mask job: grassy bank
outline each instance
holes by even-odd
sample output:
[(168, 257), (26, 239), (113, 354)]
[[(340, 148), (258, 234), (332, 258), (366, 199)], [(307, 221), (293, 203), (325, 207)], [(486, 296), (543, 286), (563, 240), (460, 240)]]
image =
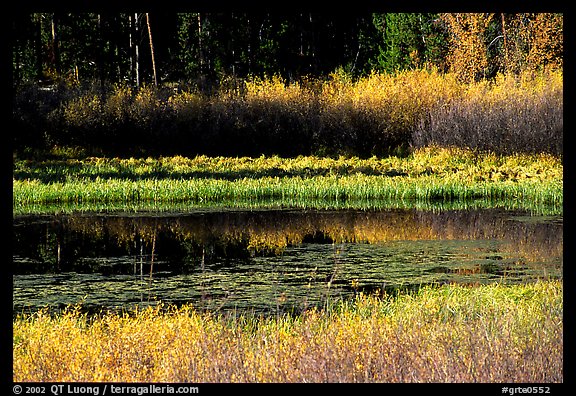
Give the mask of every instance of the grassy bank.
[(477, 287), (446, 285), (439, 287), (425, 287), (414, 293), (380, 297), (360, 295), (352, 302), (336, 303), (324, 310), (310, 310), (298, 316), (221, 315), (198, 312), (189, 306), (179, 308), (162, 306), (124, 314), (104, 313), (96, 317), (89, 317), (75, 309), (56, 315), (43, 311), (14, 319), (13, 346), (13, 381), (231, 382), (563, 382), (563, 303), (561, 282), (550, 281), (523, 285), (506, 286), (497, 284)]
[(549, 205), (560, 209), (563, 202), (563, 166), (560, 158), (543, 154), (523, 154), (509, 155), (483, 154), (467, 149), (429, 147), (416, 150), (407, 157), (393, 157), (363, 159), (342, 157), (336, 158), (301, 156), (296, 158), (264, 157), (214, 157), (200, 156), (189, 158), (179, 156), (141, 159), (90, 157), (80, 159), (14, 160), (13, 200), (16, 211), (31, 205), (55, 205), (118, 204), (127, 206), (152, 203), (187, 204), (191, 206), (217, 205), (227, 201), (242, 206), (254, 206), (259, 202), (274, 201), (277, 205), (300, 206), (306, 203), (333, 203), (338, 206), (346, 202), (411, 202), (456, 201), (509, 201), (525, 208)]

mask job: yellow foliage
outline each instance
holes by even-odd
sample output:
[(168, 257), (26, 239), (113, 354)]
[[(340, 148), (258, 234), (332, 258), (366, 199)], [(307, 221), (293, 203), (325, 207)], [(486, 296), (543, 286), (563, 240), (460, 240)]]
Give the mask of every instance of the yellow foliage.
[[(354, 80), (334, 72), (327, 81), (309, 80), (288, 83), (278, 76), (267, 78), (255, 78), (245, 81), (243, 90), (220, 93), (211, 97), (187, 91), (172, 94), (165, 100), (160, 98), (156, 88), (145, 86), (133, 91), (130, 87), (118, 85), (105, 97), (87, 94), (62, 105), (61, 111), (65, 125), (88, 130), (95, 127), (112, 131), (115, 126), (127, 124), (136, 128), (174, 116), (167, 125), (178, 124), (172, 132), (186, 141), (197, 135), (210, 140), (208, 130), (213, 127), (220, 133), (226, 128), (247, 134), (257, 141), (276, 135), (285, 139), (294, 131), (300, 134), (304, 147), (342, 154), (382, 154), (394, 147), (410, 143), (411, 137), (429, 117), (440, 117), (437, 122), (450, 124), (455, 116), (449, 109), (459, 109), (469, 116), (499, 120), (489, 114), (500, 111), (504, 116), (515, 117), (520, 125), (530, 124), (530, 117), (539, 117), (543, 101), (555, 107), (563, 88), (563, 77), (561, 68), (537, 71), (531, 69), (515, 74), (508, 73), (498, 75), (492, 80), (471, 78), (484, 68), (483, 62), (469, 61), (469, 69), (457, 67), (450, 73), (442, 73), (434, 69), (403, 70), (395, 74), (376, 73)], [(481, 17), (458, 16), (445, 16), (454, 21), (472, 18), (479, 30)], [(461, 62), (465, 62), (465, 56), (454, 56)], [(444, 116), (443, 109), (448, 109)]]
[[(140, 382), (407, 382), (483, 381), (562, 382), (562, 283), (550, 281), (527, 285), (505, 286), (495, 285), (472, 288), (447, 285), (439, 288), (424, 288), (416, 294), (377, 297), (360, 294), (354, 301), (343, 303), (328, 311), (311, 309), (297, 317), (283, 316), (268, 317), (243, 315), (225, 316), (197, 312), (190, 306), (177, 307), (161, 305), (128, 313), (105, 313), (90, 318), (74, 309), (52, 316), (46, 310), (14, 319), (13, 340), (13, 380), (61, 382), (75, 381)], [(524, 353), (530, 353), (533, 359), (525, 360)]]
[(446, 23), (451, 34), (450, 48), (450, 52), (448, 56), (448, 61), (451, 71), (457, 74), (460, 79), (465, 82), (471, 82), (485, 77), (485, 72), (488, 66), (487, 47), (485, 43), (485, 37), (487, 29), (495, 14), (487, 13), (457, 13), (455, 14), (442, 14), (441, 18)]

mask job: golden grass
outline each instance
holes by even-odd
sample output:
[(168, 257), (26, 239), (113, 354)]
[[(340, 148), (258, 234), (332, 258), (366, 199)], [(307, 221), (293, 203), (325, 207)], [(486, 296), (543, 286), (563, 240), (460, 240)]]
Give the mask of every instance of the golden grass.
[(562, 284), (559, 280), (514, 286), (492, 285), (472, 287), (450, 285), (423, 288), (412, 294), (375, 296), (359, 295), (354, 301), (337, 303), (325, 310), (309, 310), (298, 316), (218, 315), (198, 312), (188, 305), (180, 308), (162, 306), (124, 314), (107, 313), (90, 318), (75, 308), (54, 316), (44, 311), (14, 319), (13, 348), (13, 381), (232, 382), (563, 382), (563, 311)]

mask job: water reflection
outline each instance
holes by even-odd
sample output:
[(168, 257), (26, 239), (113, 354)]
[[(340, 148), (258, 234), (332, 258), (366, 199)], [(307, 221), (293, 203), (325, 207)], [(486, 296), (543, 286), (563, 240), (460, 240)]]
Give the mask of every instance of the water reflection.
[(57, 306), (83, 301), (86, 306), (94, 308), (146, 304), (159, 300), (177, 303), (190, 302), (203, 309), (253, 309), (261, 311), (276, 311), (280, 309), (301, 309), (360, 291), (414, 287), (429, 283), (454, 282), (471, 284), (491, 282), (523, 282), (541, 278), (562, 277), (563, 225), (561, 217), (529, 216), (524, 212), (485, 210), (435, 212), (412, 210), (360, 211), (284, 211), (280, 210), (200, 212), (189, 213), (89, 214), (15, 217), (13, 238), (14, 284), (14, 311), (46, 305)]

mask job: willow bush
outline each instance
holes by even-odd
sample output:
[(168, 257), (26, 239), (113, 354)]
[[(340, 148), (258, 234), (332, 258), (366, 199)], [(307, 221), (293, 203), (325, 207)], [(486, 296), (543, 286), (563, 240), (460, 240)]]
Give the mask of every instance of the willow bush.
[(526, 285), (490, 285), (475, 287), (448, 285), (422, 288), (415, 293), (377, 296), (359, 294), (353, 301), (337, 301), (323, 309), (311, 309), (300, 315), (259, 316), (249, 314), (228, 315), (197, 311), (191, 306), (176, 307), (163, 305), (121, 314), (104, 312), (92, 318), (73, 307), (61, 314), (52, 314), (46, 310), (17, 316), (13, 322), (13, 381), (73, 381), (146, 382), (494, 382), (517, 383), (535, 382), (554, 383), (563, 382), (563, 313), (562, 282), (544, 281)]
[(413, 145), (421, 147), (432, 144), (443, 145), (452, 145), (502, 153), (523, 152), (544, 152), (561, 154), (563, 150), (563, 93), (562, 76), (559, 72), (537, 75), (527, 72), (519, 76), (509, 75), (500, 75), (492, 82), (485, 81), (468, 85), (466, 93), (458, 100), (441, 100), (434, 104), (424, 117), (419, 119), (419, 123), (412, 136)]
[(402, 153), (411, 146), (420, 147), (431, 144), (469, 147), (498, 152), (537, 152), (562, 153), (563, 113), (562, 71), (500, 75), (490, 81), (463, 83), (453, 74), (442, 74), (432, 70), (412, 70), (389, 74), (372, 74), (354, 81), (335, 73), (324, 79), (306, 79), (288, 84), (278, 77), (248, 79), (221, 86), (220, 90), (207, 96), (192, 88), (145, 86), (137, 89), (118, 84), (102, 91), (92, 88), (67, 91), (63, 88), (51, 92), (23, 90), (16, 96), (14, 113), (20, 130), (16, 140), (16, 148), (36, 142), (50, 145), (87, 147), (99, 153), (140, 155), (272, 155), (290, 156), (315, 154), (368, 156)]

